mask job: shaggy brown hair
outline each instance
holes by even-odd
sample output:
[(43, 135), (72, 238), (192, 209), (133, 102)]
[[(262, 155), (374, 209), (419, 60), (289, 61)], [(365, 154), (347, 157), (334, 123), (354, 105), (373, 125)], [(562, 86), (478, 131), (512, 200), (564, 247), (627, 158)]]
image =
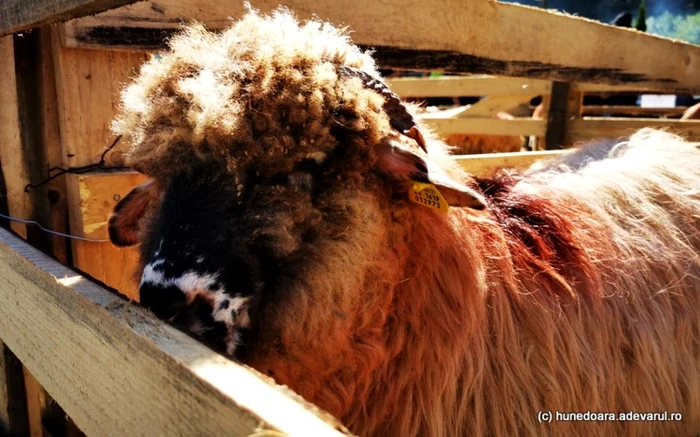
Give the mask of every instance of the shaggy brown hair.
[[(171, 51), (148, 63), (124, 95), (124, 109), (114, 129), (130, 139), (129, 164), (154, 178), (153, 189), (171, 195), (185, 173), (205, 162), (216, 162), (212, 188), (240, 202), (229, 222), (231, 251), (256, 246), (264, 235), (265, 262), (277, 262), (259, 281), (272, 290), (252, 316), (259, 332), (242, 360), (340, 418), (354, 432), (366, 436), (548, 435), (635, 436), (698, 435), (700, 428), (700, 151), (677, 136), (647, 129), (606, 151), (601, 161), (586, 154), (546, 169), (476, 181), (445, 159), (445, 146), (420, 127), (428, 140), (427, 156), (412, 140), (393, 131), (382, 107), (384, 99), (357, 79), (340, 77), (337, 66), (345, 65), (376, 74), (372, 59), (331, 26), (313, 20), (301, 25), (282, 10), (267, 17), (251, 12), (220, 35), (195, 26), (171, 41)], [(537, 412), (681, 412), (683, 421), (540, 421)], [(407, 182), (433, 180), (456, 205), (447, 215), (406, 200)], [(118, 239), (120, 219), (135, 203), (145, 219), (138, 229), (141, 240), (153, 241), (161, 200), (148, 188), (150, 200), (122, 204), (113, 223)], [(323, 166), (313, 177), (297, 176), (299, 163), (311, 159)], [(255, 176), (289, 176), (290, 184), (267, 185)], [(260, 252), (242, 252), (242, 263)], [(149, 262), (153, 251), (145, 250), (143, 262)]]

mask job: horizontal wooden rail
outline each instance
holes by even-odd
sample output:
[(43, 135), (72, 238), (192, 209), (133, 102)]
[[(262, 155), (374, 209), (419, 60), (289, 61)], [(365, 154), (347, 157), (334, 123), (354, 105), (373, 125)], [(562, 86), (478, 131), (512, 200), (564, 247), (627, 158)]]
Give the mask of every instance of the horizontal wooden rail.
[(158, 435), (209, 436), (248, 436), (260, 430), (275, 430), (290, 436), (345, 436), (344, 428), (332, 418), (261, 375), (217, 354), (193, 339), (156, 319), (148, 312), (124, 300), (30, 246), (4, 229), (0, 229), (0, 337), (66, 412), (87, 435), (112, 436), (154, 436)]
[(447, 97), (501, 95), (530, 95), (534, 96), (551, 93), (551, 81), (535, 79), (486, 76), (479, 76), (432, 78), (402, 78), (388, 79), (387, 81), (392, 90), (401, 97)]
[(607, 114), (620, 114), (646, 116), (676, 116), (681, 115), (689, 108), (683, 106), (671, 108), (648, 108), (637, 106), (613, 106), (604, 105), (600, 106), (585, 106), (582, 108), (583, 114), (593, 116)]
[[(377, 2), (373, 0), (340, 0), (333, 2), (314, 0), (252, 0), (250, 5), (266, 13), (282, 5), (289, 7), (303, 19), (314, 16), (351, 29), (354, 42), (374, 50), (378, 64), (384, 67), (525, 77), (572, 82), (619, 84), (624, 83), (670, 90), (700, 91), (700, 77), (695, 73), (700, 67), (700, 47), (575, 17), (534, 8), (485, 0), (408, 0), (401, 2)], [(229, 26), (229, 17), (240, 17), (245, 11), (244, 3), (213, 0), (181, 0), (155, 1), (151, 0), (66, 23), (63, 34), (65, 44), (70, 47), (135, 50), (161, 48), (166, 39), (183, 22), (196, 19), (213, 29)]]
[(496, 169), (523, 169), (538, 161), (557, 158), (571, 152), (571, 150), (555, 150), (551, 151), (520, 152), (498, 153), (477, 155), (467, 155), (457, 156), (454, 158), (463, 169), (473, 175), (482, 177), (491, 175)]
[(567, 144), (599, 138), (610, 138), (626, 136), (631, 134), (640, 129), (647, 127), (662, 129), (666, 129), (686, 136), (689, 140), (696, 141), (700, 140), (700, 121), (696, 120), (675, 120), (623, 118), (585, 117), (583, 118), (570, 120), (567, 124), (567, 129), (566, 134), (567, 140)]
[(69, 19), (98, 13), (113, 8), (132, 3), (138, 0), (1, 0), (0, 5), (0, 36), (29, 29), (43, 25)]
[(513, 136), (528, 135), (544, 136), (546, 129), (546, 121), (524, 118), (520, 118), (509, 120), (505, 120), (490, 118), (444, 118), (430, 114), (426, 114), (422, 119), (440, 134), (448, 134), (471, 133), (489, 135), (509, 135)]

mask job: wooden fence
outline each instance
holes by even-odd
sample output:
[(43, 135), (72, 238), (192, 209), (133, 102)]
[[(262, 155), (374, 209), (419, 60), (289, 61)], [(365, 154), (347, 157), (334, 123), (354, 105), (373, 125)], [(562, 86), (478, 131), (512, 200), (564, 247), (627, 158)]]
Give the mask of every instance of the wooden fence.
[[(335, 420), (264, 377), (222, 357), (158, 320), (129, 301), (139, 299), (130, 271), (136, 262), (135, 250), (115, 248), (109, 242), (70, 240), (40, 232), (36, 226), (12, 221), (11, 229), (25, 241), (0, 229), (0, 433), (18, 436), (79, 435), (78, 429), (90, 435), (274, 435), (340, 435), (346, 432)], [(700, 93), (700, 48), (586, 20), (526, 7), (483, 0), (408, 0), (404, 2), (287, 0), (283, 3), (304, 18), (314, 15), (352, 28), (355, 42), (375, 49), (375, 57), (382, 67), (508, 76), (439, 79), (395, 79), (390, 84), (400, 95), (425, 97), (475, 95), (490, 97), (455, 117), (425, 116), (438, 131), (541, 136), (551, 146), (599, 136), (619, 136), (644, 126), (669, 126), (696, 138), (700, 133), (698, 122), (585, 117), (581, 110), (581, 93), (607, 90)], [(41, 186), (30, 186), (48, 178), (48, 169), (80, 167), (98, 162), (106, 147), (114, 141), (107, 128), (115, 113), (119, 91), (153, 50), (160, 48), (182, 20), (196, 19), (216, 30), (244, 12), (243, 3), (209, 0), (3, 0), (0, 9), (0, 95), (0, 156), (10, 217), (36, 221), (46, 228), (96, 240), (105, 240), (107, 216), (118, 200), (143, 179), (134, 172), (116, 171), (60, 176)], [(565, 150), (457, 157), (466, 170), (482, 175), (499, 166), (522, 166)], [(494, 120), (489, 115), (499, 107), (543, 95), (551, 110), (545, 119)], [(254, 0), (251, 5), (265, 12), (276, 8), (279, 2)], [(106, 166), (119, 167), (124, 163), (118, 154), (107, 154)], [(52, 419), (64, 419), (58, 404), (72, 420), (56, 426)]]

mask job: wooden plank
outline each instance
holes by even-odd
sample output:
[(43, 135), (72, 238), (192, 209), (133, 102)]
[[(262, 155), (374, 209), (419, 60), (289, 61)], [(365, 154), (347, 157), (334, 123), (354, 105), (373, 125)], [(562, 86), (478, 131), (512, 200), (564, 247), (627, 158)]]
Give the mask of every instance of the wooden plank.
[(29, 434), (27, 404), (25, 390), (23, 370), (22, 365), (19, 360), (4, 343), (0, 340), (0, 435), (11, 437), (24, 437)]
[[(571, 91), (599, 94), (600, 93), (616, 93), (629, 92), (633, 93), (646, 92), (650, 92), (663, 94), (664, 92), (668, 93), (670, 89), (662, 84), (625, 84), (585, 83), (576, 82), (571, 84)], [(654, 50), (652, 47), (648, 50)]]
[(107, 226), (110, 214), (120, 199), (127, 195), (132, 189), (149, 179), (145, 176), (136, 172), (101, 172), (78, 175), (67, 175), (67, 182), (71, 190), (76, 190), (79, 194), (70, 199), (77, 203), (71, 203), (69, 208), (72, 212), (71, 219), (71, 230), (78, 236), (96, 239), (108, 239)]
[(454, 158), (463, 169), (473, 175), (484, 177), (491, 175), (498, 169), (522, 169), (527, 167), (540, 160), (560, 157), (571, 151), (569, 150), (553, 150), (549, 151), (517, 152), (484, 154), (482, 155), (467, 155), (457, 156)]
[(556, 81), (552, 83), (552, 89), (550, 97), (548, 100), (547, 117), (547, 123), (545, 137), (545, 150), (552, 150), (561, 149), (565, 139), (565, 132), (569, 114), (567, 114), (567, 100), (569, 92), (569, 84), (565, 82), (558, 82)]
[(23, 370), (26, 392), (28, 416), (29, 422), (29, 437), (43, 437), (44, 433), (44, 428), (42, 422), (42, 410), (44, 407), (46, 402), (42, 388), (39, 383), (29, 371), (24, 366)]
[[(53, 56), (51, 45), (51, 34), (49, 28), (43, 28), (36, 31), (39, 35), (40, 77), (40, 96), (42, 113), (41, 134), (41, 154), (45, 159), (44, 168), (62, 167), (63, 163), (63, 152), (60, 140), (60, 133)], [(41, 192), (43, 199), (48, 200), (45, 204), (44, 226), (59, 232), (68, 233), (68, 222), (66, 182), (65, 178), (56, 178), (47, 184), (45, 190)], [(64, 264), (68, 262), (68, 242), (66, 238), (54, 235), (51, 239), (51, 253)]]
[(0, 36), (9, 34), (55, 22), (96, 13), (127, 4), (132, 3), (137, 0), (3, 0), (0, 4)]
[(288, 436), (344, 436), (343, 428), (335, 420), (259, 374), (219, 355), (183, 333), (157, 320), (148, 312), (130, 304), (28, 245), (4, 230), (0, 231), (0, 336), (55, 399), (86, 434), (105, 436), (206, 435), (247, 436), (261, 429), (276, 430)]
[(546, 121), (542, 120), (537, 120), (521, 118), (517, 118), (512, 120), (506, 120), (487, 118), (444, 118), (438, 115), (430, 114), (426, 114), (420, 117), (424, 121), (436, 131), (441, 134), (450, 134), (469, 133), (491, 135), (510, 135), (514, 136), (525, 135), (532, 135), (543, 136), (545, 132)]
[[(11, 216), (22, 219), (30, 219), (32, 214), (32, 205), (31, 198), (25, 192), (25, 186), (30, 182), (29, 157), (23, 143), (20, 119), (15, 66), (14, 43), (12, 35), (0, 38), (0, 57), (3, 61), (0, 66), (0, 162), (5, 180), (9, 212)], [(26, 225), (16, 222), (11, 222), (11, 228), (25, 239), (27, 236)]]
[(517, 107), (522, 104), (527, 103), (537, 95), (496, 95), (492, 96), (487, 96), (469, 107), (458, 116), (461, 117), (492, 117), (501, 112), (507, 112)]
[(597, 138), (615, 138), (629, 135), (640, 129), (647, 127), (662, 129), (668, 129), (686, 136), (692, 141), (700, 141), (700, 121), (696, 120), (666, 120), (652, 119), (618, 118), (584, 117), (584, 118), (571, 120), (568, 127), (566, 143), (571, 144)]
[(551, 81), (526, 78), (520, 78), (485, 76), (480, 76), (429, 78), (402, 78), (388, 79), (387, 81), (392, 90), (401, 97), (447, 97), (505, 95), (535, 96), (549, 93)]
[[(314, 0), (285, 0), (281, 4), (294, 10), (301, 19), (315, 15), (334, 24), (350, 27), (355, 43), (376, 49), (375, 57), (380, 65), (389, 68), (504, 75), (574, 82), (620, 84), (624, 83), (673, 90), (700, 91), (700, 47), (562, 14), (519, 5), (487, 1), (443, 0), (438, 1), (410, 0), (402, 2), (377, 2), (373, 0), (340, 0), (333, 2)], [(66, 26), (66, 42), (71, 46), (143, 49), (162, 46), (164, 39), (185, 19), (198, 19), (214, 29), (228, 26), (228, 17), (240, 17), (245, 11), (244, 3), (213, 0), (161, 0), (143, 2), (72, 22)], [(253, 0), (252, 7), (268, 12), (281, 5), (275, 0)]]
[[(101, 154), (114, 140), (108, 127), (116, 114), (121, 89), (135, 73), (147, 55), (140, 53), (131, 53), (74, 49), (63, 48), (60, 44), (58, 35), (55, 30), (52, 34), (52, 46), (55, 65), (59, 123), (60, 128), (63, 162), (64, 167), (81, 166), (98, 162)], [(74, 266), (133, 299), (138, 299), (138, 285), (130, 273), (138, 261), (138, 251), (134, 248), (118, 249), (110, 243), (98, 243), (72, 240), (71, 244)], [(70, 184), (67, 188), (67, 205), (80, 205), (81, 201), (78, 184)], [(69, 209), (69, 220), (72, 225), (79, 223), (81, 210)], [(108, 165), (124, 165), (119, 153), (108, 155)]]
[(671, 108), (645, 108), (637, 106), (631, 106), (617, 105), (613, 106), (607, 105), (602, 105), (600, 106), (584, 106), (582, 109), (583, 115), (594, 116), (598, 116), (608, 114), (621, 114), (628, 115), (651, 116), (675, 116), (682, 115), (689, 107), (682, 106)]

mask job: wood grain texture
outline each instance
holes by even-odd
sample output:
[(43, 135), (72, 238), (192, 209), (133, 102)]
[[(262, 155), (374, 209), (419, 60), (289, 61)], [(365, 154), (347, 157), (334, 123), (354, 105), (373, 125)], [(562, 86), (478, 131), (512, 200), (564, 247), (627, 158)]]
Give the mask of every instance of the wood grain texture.
[(680, 106), (673, 108), (645, 108), (637, 106), (619, 105), (602, 105), (600, 106), (586, 106), (582, 107), (582, 111), (583, 115), (594, 116), (598, 116), (607, 114), (643, 116), (647, 117), (664, 116), (668, 117), (673, 116), (681, 116), (688, 107)]
[(148, 180), (148, 178), (140, 173), (122, 171), (124, 172), (102, 172), (67, 176), (67, 181), (72, 190), (78, 190), (78, 196), (73, 196), (72, 200), (79, 202), (68, 205), (73, 214), (71, 216), (71, 228), (76, 235), (97, 239), (108, 239), (107, 225), (110, 215), (119, 200), (127, 195), (132, 189)]
[(29, 437), (44, 437), (44, 427), (42, 423), (42, 409), (44, 408), (46, 401), (42, 387), (30, 372), (24, 366), (23, 369), (26, 392), (26, 396), (29, 424)]
[[(549, 97), (547, 107), (547, 123), (545, 137), (545, 150), (552, 150), (561, 149), (564, 143), (566, 130), (569, 117), (567, 111), (567, 107), (569, 92), (569, 84), (565, 82), (560, 82), (556, 81), (552, 83), (552, 91)], [(575, 94), (580, 95), (580, 93)]]
[(647, 127), (662, 129), (667, 129), (673, 132), (678, 133), (686, 137), (691, 141), (700, 141), (700, 120), (685, 120), (622, 118), (584, 117), (582, 118), (570, 120), (567, 126), (566, 139), (566, 144), (572, 144), (597, 138), (615, 138), (627, 136), (632, 134), (638, 130)]
[(463, 118), (480, 117), (492, 117), (501, 112), (507, 112), (523, 104), (527, 105), (532, 98), (537, 96), (535, 95), (499, 95), (487, 96), (469, 107), (458, 116)]
[(29, 426), (26, 397), (22, 364), (12, 351), (0, 339), (0, 435), (11, 437), (26, 437), (29, 433)]
[[(45, 169), (63, 166), (63, 154), (59, 124), (55, 76), (50, 29), (44, 28), (34, 31), (39, 33), (40, 81), (40, 102), (42, 114), (41, 133), (41, 155), (45, 158)], [(45, 202), (46, 215), (44, 225), (55, 231), (65, 233), (69, 232), (67, 220), (68, 215), (67, 206), (66, 180), (62, 178), (56, 178), (48, 183), (42, 195)], [(68, 261), (68, 242), (65, 237), (51, 236), (51, 253), (64, 264)]]
[(0, 35), (5, 35), (51, 23), (100, 12), (136, 1), (137, 0), (3, 0), (0, 4)]
[(290, 436), (344, 436), (342, 428), (335, 420), (253, 371), (221, 356), (184, 334), (156, 320), (150, 313), (128, 303), (33, 248), (4, 230), (0, 231), (0, 336), (39, 381), (86, 434), (104, 436), (205, 435), (248, 436), (260, 428), (278, 430)]
[(525, 168), (540, 160), (555, 158), (559, 157), (571, 151), (569, 150), (554, 150), (550, 151), (520, 152), (497, 153), (477, 155), (463, 155), (454, 158), (463, 169), (473, 175), (485, 177), (490, 175), (498, 169), (520, 169)]
[(393, 91), (401, 97), (444, 97), (467, 96), (515, 95), (532, 96), (546, 94), (550, 92), (551, 81), (525, 78), (498, 77), (492, 76), (476, 76), (457, 77), (459, 76), (436, 78), (402, 78), (388, 79), (387, 82)]
[[(29, 157), (23, 143), (22, 132), (22, 127), (20, 123), (19, 104), (17, 89), (17, 81), (15, 68), (14, 43), (12, 35), (0, 38), (0, 67), (0, 160), (7, 190), (7, 197), (9, 212), (11, 216), (22, 219), (31, 219), (32, 205), (31, 198), (25, 192), (25, 187), (30, 181)], [(11, 228), (25, 239), (27, 236), (26, 225), (16, 222), (11, 222)]]
[[(666, 39), (581, 18), (524, 6), (487, 1), (441, 0), (428, 1), (378, 2), (371, 0), (340, 0), (333, 2), (314, 0), (287, 0), (281, 3), (292, 9), (303, 19), (313, 15), (353, 30), (353, 40), (358, 44), (376, 49), (376, 57), (380, 65), (392, 68), (404, 68), (539, 78), (570, 82), (586, 82), (615, 84), (630, 83), (667, 89), (700, 90), (700, 76), (694, 73), (700, 68), (700, 47)], [(243, 3), (212, 0), (164, 0), (142, 2), (71, 22), (65, 28), (66, 44), (73, 46), (131, 49), (141, 50), (161, 46), (165, 37), (184, 20), (196, 19), (215, 29), (225, 27), (229, 17), (240, 17), (245, 11)], [(275, 0), (255, 0), (251, 5), (267, 13), (281, 5)]]
[(510, 120), (505, 120), (489, 118), (444, 118), (439, 115), (427, 114), (419, 117), (437, 132), (444, 135), (451, 134), (469, 133), (491, 135), (509, 135), (513, 136), (524, 135), (531, 135), (544, 136), (547, 121), (522, 118), (518, 118)]
[[(121, 89), (137, 71), (147, 55), (140, 53), (133, 53), (72, 49), (61, 47), (56, 29), (52, 34), (52, 53), (54, 61), (60, 133), (60, 141), (64, 166), (69, 167), (81, 166), (98, 162), (101, 154), (114, 140), (108, 127), (116, 114)], [(107, 242), (99, 243), (72, 240), (71, 244), (74, 266), (132, 299), (138, 299), (138, 284), (132, 273), (139, 258), (136, 248), (120, 249)], [(68, 184), (66, 196), (68, 205), (81, 205), (80, 191), (77, 184)], [(81, 210), (69, 208), (69, 219), (72, 229), (81, 219)], [(123, 165), (120, 153), (113, 153), (107, 156), (107, 164), (113, 166)]]

